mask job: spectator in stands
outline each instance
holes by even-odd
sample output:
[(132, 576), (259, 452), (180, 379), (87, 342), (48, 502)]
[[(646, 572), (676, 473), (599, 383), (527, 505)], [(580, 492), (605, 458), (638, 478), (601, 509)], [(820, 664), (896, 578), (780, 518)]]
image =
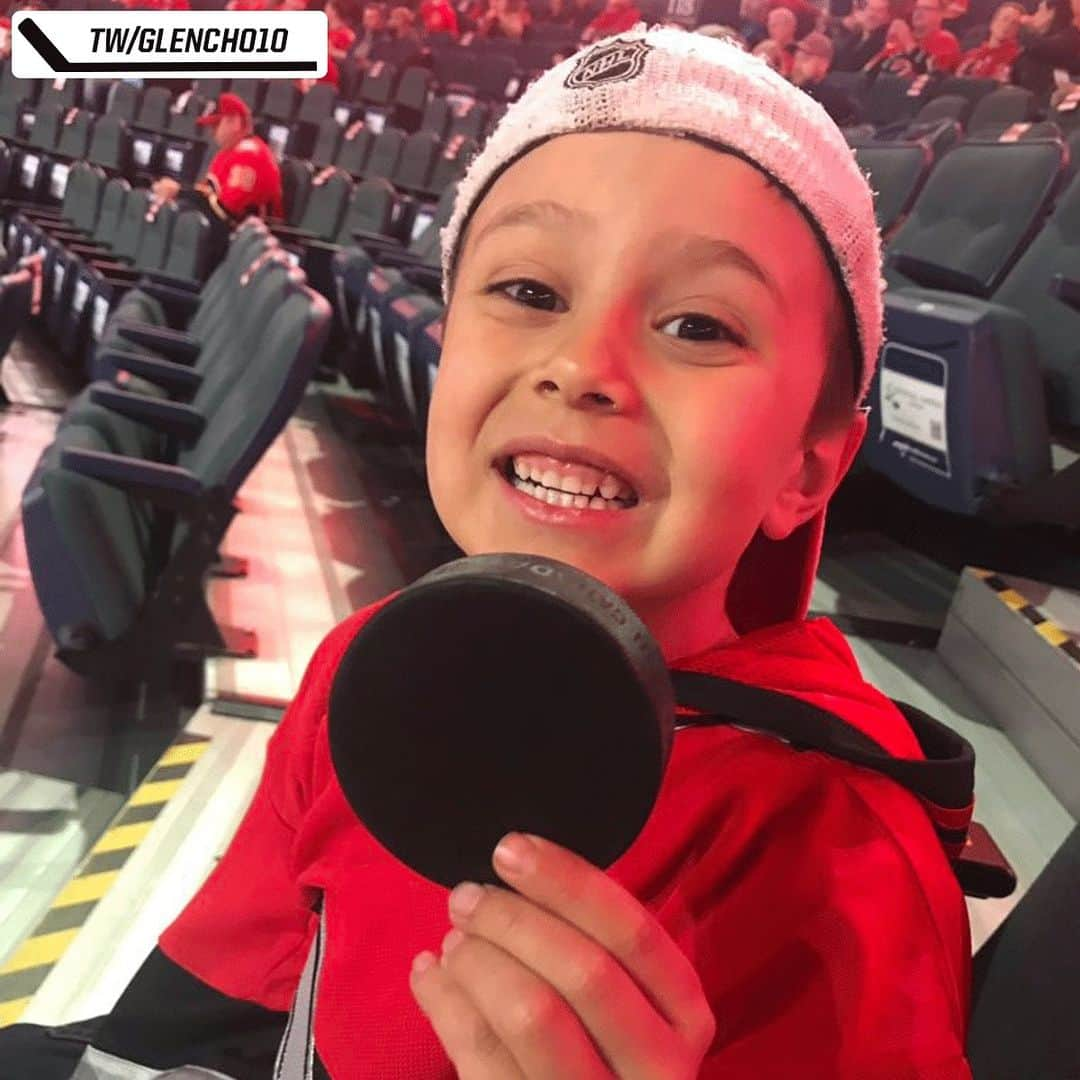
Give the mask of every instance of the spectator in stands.
[(770, 8), (770, 0), (740, 0), (739, 15), (740, 20), (737, 28), (741, 38), (746, 42), (748, 49), (753, 50), (757, 44), (768, 36), (766, 22)]
[(178, 199), (197, 203), (200, 209), (209, 210), (211, 220), (217, 227), (219, 237), (250, 214), (283, 216), (281, 177), (277, 162), (270, 148), (253, 130), (252, 115), (246, 103), (236, 95), (226, 92), (219, 97), (215, 110), (197, 121), (200, 126), (211, 127), (218, 152), (211, 161), (206, 175), (188, 192), (172, 178), (161, 178), (152, 187), (154, 195), (159, 202)]
[(416, 27), (416, 15), (408, 7), (398, 6), (391, 10), (388, 19), (388, 28), (391, 38), (396, 41), (413, 43), (419, 48), (422, 42), (421, 36)]
[(1054, 90), (1054, 70), (1062, 70), (1070, 74), (1080, 74), (1080, 0), (1072, 0), (1067, 13), (1068, 21), (1062, 26), (1056, 9), (1044, 0), (1037, 11), (1021, 19), (1023, 52), (1014, 64), (1014, 81), (1046, 99)]
[(783, 62), (782, 51), (777, 43), (770, 38), (764, 38), (753, 49), (751, 54), (762, 59), (774, 70), (780, 73)]
[(570, 27), (579, 27), (583, 29), (595, 16), (595, 12), (588, 12), (588, 18), (582, 18), (583, 14), (582, 10), (573, 4), (573, 0), (544, 0), (536, 6), (536, 21), (549, 24)]
[(791, 75), (791, 81), (820, 103), (839, 126), (851, 125), (857, 121), (857, 112), (851, 99), (840, 89), (825, 82), (833, 59), (834, 51), (833, 44), (825, 34), (815, 31), (803, 38), (796, 45)]
[(456, 38), (459, 34), (457, 14), (452, 5), (446, 0), (423, 0), (419, 9), (420, 18), (425, 34), (442, 33), (449, 34)]
[(777, 7), (768, 13), (767, 24), (768, 40), (774, 42), (777, 47), (775, 53), (777, 65), (776, 70), (786, 77), (790, 77), (794, 59), (794, 47), (797, 25), (797, 19), (793, 11), (786, 7)]
[(349, 54), (349, 59), (355, 63), (365, 63), (372, 49), (377, 45), (391, 37), (387, 26), (388, 16), (387, 4), (380, 2), (368, 2), (363, 9), (361, 28)]
[(351, 0), (327, 0), (325, 8), (328, 27), (328, 45), (330, 58), (338, 63), (343, 62), (349, 54), (356, 41), (356, 34), (351, 24), (355, 15), (355, 9)]
[(7, 60), (10, 55), (11, 47), (11, 21), (9, 17), (4, 16), (0, 18), (0, 61)]
[(890, 0), (868, 0), (842, 19), (834, 32), (834, 43), (835, 53), (832, 66), (835, 71), (854, 72), (860, 71), (884, 49), (891, 19)]
[(952, 33), (942, 28), (944, 7), (942, 0), (916, 0), (912, 13), (912, 22), (910, 26), (899, 18), (891, 24), (885, 47), (868, 65), (868, 69), (910, 78), (922, 75), (953, 72), (961, 60), (959, 42)]
[(521, 41), (532, 19), (524, 0), (491, 0), (488, 9), (478, 21), (476, 31), (477, 35), (484, 38), (503, 38), (513, 41)]
[(635, 0), (607, 0), (605, 7), (588, 25), (583, 32), (581, 40), (583, 44), (605, 37), (627, 31), (643, 18)]
[(1013, 65), (1020, 53), (1019, 36), (1021, 20), (1025, 14), (1023, 6), (1013, 0), (1008, 0), (996, 9), (991, 21), (987, 40), (964, 54), (956, 70), (957, 75), (975, 78), (987, 78), (1006, 83), (1010, 81)]

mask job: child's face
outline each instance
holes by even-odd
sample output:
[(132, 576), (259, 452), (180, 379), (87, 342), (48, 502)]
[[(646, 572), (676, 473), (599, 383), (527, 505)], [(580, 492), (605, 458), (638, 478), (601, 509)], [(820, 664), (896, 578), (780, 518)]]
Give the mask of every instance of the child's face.
[(429, 423), (427, 457), (432, 496), (444, 524), (466, 554), (513, 551), (546, 555), (576, 565), (619, 591), (656, 630), (672, 618), (712, 621), (701, 648), (730, 631), (723, 618), (723, 595), (737, 559), (760, 526), (774, 538), (786, 535), (823, 504), (839, 476), (823, 474), (803, 437), (825, 371), (829, 315), (838, 301), (825, 262), (807, 222), (756, 170), (734, 157), (672, 137), (622, 132), (561, 136), (528, 153), (501, 176), (474, 213), (459, 260)]

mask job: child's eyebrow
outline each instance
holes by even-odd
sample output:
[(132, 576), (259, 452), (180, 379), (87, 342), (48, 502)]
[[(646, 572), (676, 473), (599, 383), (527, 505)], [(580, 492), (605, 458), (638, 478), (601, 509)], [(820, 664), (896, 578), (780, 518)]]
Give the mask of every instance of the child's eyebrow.
[(472, 239), (472, 247), (477, 247), (484, 238), (500, 228), (527, 225), (542, 227), (566, 229), (592, 229), (596, 223), (593, 216), (582, 210), (572, 208), (553, 200), (538, 200), (527, 203), (512, 204), (497, 212)]
[(702, 267), (717, 265), (742, 271), (756, 280), (771, 293), (778, 306), (785, 307), (786, 301), (777, 283), (770, 273), (745, 250), (732, 242), (715, 237), (676, 231), (663, 234), (663, 238), (675, 245), (671, 256), (675, 259)]

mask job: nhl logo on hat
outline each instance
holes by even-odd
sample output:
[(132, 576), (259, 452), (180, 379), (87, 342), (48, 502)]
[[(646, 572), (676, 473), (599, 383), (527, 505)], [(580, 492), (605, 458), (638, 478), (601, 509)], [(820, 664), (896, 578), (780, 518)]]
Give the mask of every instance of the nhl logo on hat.
[(617, 40), (599, 46), (580, 58), (565, 81), (564, 86), (570, 89), (589, 88), (632, 79), (641, 73), (646, 56), (653, 48), (643, 40), (629, 41)]

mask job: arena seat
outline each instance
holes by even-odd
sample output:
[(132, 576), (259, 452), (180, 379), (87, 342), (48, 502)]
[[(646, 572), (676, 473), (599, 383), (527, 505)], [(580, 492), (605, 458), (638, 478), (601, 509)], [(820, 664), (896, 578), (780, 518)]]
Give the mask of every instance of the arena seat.
[(440, 359), (444, 325), (444, 319), (440, 318), (418, 329), (411, 343), (410, 354), (413, 384), (413, 391), (416, 404), (417, 428), (422, 438), (426, 433), (429, 408)]
[(389, 179), (398, 190), (414, 194), (430, 194), (431, 190), (429, 186), (436, 158), (441, 148), (439, 138), (430, 132), (418, 131), (406, 138), (402, 145), (397, 166)]
[(398, 167), (407, 137), (403, 131), (393, 127), (387, 127), (374, 137), (362, 174), (363, 178), (392, 178)]
[(1001, 129), (1010, 125), (1024, 122), (1033, 118), (1035, 109), (1035, 95), (1030, 91), (1014, 86), (1003, 86), (982, 97), (975, 105), (969, 119), (967, 126), (969, 133), (977, 139), (985, 129)]
[(353, 182), (347, 173), (334, 166), (323, 170), (313, 179), (310, 194), (303, 212), (295, 226), (274, 224), (272, 228), (275, 234), (285, 242), (301, 243), (308, 239), (331, 240), (336, 237), (353, 190)]
[(948, 95), (960, 95), (970, 102), (973, 110), (981, 99), (999, 88), (1000, 84), (992, 79), (980, 79), (957, 76), (948, 76), (938, 81), (932, 81), (926, 91), (931, 98)]
[(280, 80), (271, 81), (264, 99), (256, 129), (279, 158), (287, 152), (290, 156), (303, 157), (310, 155), (311, 144), (309, 139), (300, 138), (300, 146), (292, 145), (295, 140), (292, 126), (300, 105), (301, 95), (299, 89), (292, 83)]
[[(949, 151), (935, 167), (906, 220), (889, 243), (885, 277), (891, 289), (913, 284), (989, 297), (1041, 224), (1060, 181), (1065, 162), (1065, 149), (1059, 141), (1036, 141), (1011, 144), (968, 141)], [(977, 189), (978, 200), (966, 196)]]
[(384, 386), (390, 406), (398, 414), (407, 419), (418, 432), (423, 432), (418, 394), (424, 391), (423, 385), (417, 388), (412, 353), (418, 332), (443, 317), (444, 308), (441, 302), (419, 290), (412, 288), (395, 296), (376, 310), (374, 304), (368, 316), (379, 330), (372, 335), (376, 365), (384, 380)]
[[(0, 359), (6, 355), (16, 335), (30, 315), (33, 299), (33, 271), (24, 265), (0, 277)], [(2, 386), (0, 386), (0, 406), (7, 404)]]
[(9, 186), (15, 199), (37, 202), (42, 201), (46, 171), (43, 166), (48, 153), (55, 149), (64, 112), (60, 106), (39, 106), (25, 146), (15, 153), (13, 161), (13, 174)]
[[(109, 679), (171, 663), (176, 649), (202, 654), (229, 652), (230, 640), (215, 624), (206, 603), (204, 580), (235, 511), (235, 492), (298, 405), (322, 346), (330, 314), (325, 300), (302, 285), (291, 281), (272, 314), (242, 351), (217, 357), (221, 368), (257, 355), (260, 363), (247, 365), (244, 379), (235, 379), (211, 416), (205, 416), (196, 439), (170, 465), (112, 452), (96, 428), (72, 423), (62, 427), (33, 474), (23, 496), (23, 521), (32, 580), (61, 661), (86, 677)], [(163, 432), (191, 427), (192, 408), (182, 403), (130, 394), (127, 401), (114, 389), (115, 400), (131, 412), (141, 409), (145, 422)], [(250, 656), (250, 641), (235, 650)]]
[(855, 156), (862, 171), (869, 174), (875, 194), (875, 212), (882, 236), (886, 241), (906, 217), (928, 176), (933, 163), (933, 157), (927, 146), (920, 142), (891, 143), (881, 142), (855, 147)]
[(315, 172), (310, 162), (288, 158), (280, 163), (280, 172), (282, 183), (282, 198), (284, 209), (284, 219), (287, 223), (294, 224), (300, 220), (306, 206)]
[(87, 159), (94, 164), (99, 165), (114, 174), (122, 175), (128, 172), (131, 160), (131, 142), (129, 127), (121, 117), (102, 116), (95, 123), (87, 153)]
[[(235, 79), (231, 81), (230, 92), (241, 98), (248, 106), (254, 116), (261, 112), (263, 98), (267, 89), (267, 84), (256, 79)], [(215, 100), (217, 95), (213, 95)]]
[(911, 120), (920, 106), (921, 102), (920, 98), (911, 96), (909, 92), (911, 88), (910, 81), (896, 76), (882, 74), (872, 81), (866, 90), (862, 108), (862, 119), (876, 128), (880, 128)]
[(357, 96), (358, 108), (349, 119), (362, 118), (366, 127), (374, 134), (379, 134), (388, 122), (393, 111), (394, 98), (399, 78), (399, 71), (396, 65), (382, 60), (375, 60), (367, 69), (360, 84)]
[(1050, 426), (1080, 427), (1080, 181), (1073, 179), (1047, 223), (998, 288), (992, 301), (923, 289), (904, 290), (887, 298), (887, 342), (873, 396), (881, 405), (872, 412), (865, 461), (926, 502), (964, 515), (990, 513), (1016, 520), (1080, 526), (1080, 471), (1073, 467), (1055, 473), (1050, 448)]
[(355, 178), (362, 178), (373, 146), (375, 137), (372, 132), (357, 124), (352, 124), (344, 133), (335, 163), (340, 168), (346, 171)]
[(139, 89), (130, 83), (120, 80), (112, 81), (106, 100), (106, 110), (108, 115), (122, 120), (129, 124), (134, 122), (139, 112), (141, 93)]
[(440, 140), (445, 138), (448, 132), (452, 114), (451, 106), (445, 97), (439, 96), (433, 96), (426, 105), (420, 124), (419, 130), (432, 131)]
[(480, 148), (476, 140), (460, 135), (456, 135), (446, 140), (436, 158), (429, 182), (429, 190), (441, 196), (446, 189), (456, 185), (464, 175), (468, 165)]
[(487, 131), (490, 112), (489, 107), (483, 103), (472, 101), (454, 103), (447, 139), (460, 135), (465, 137), (474, 139), (478, 142), (482, 142)]
[(394, 94), (390, 115), (393, 124), (407, 132), (416, 132), (420, 126), (433, 90), (434, 76), (427, 68), (411, 67), (403, 71)]
[(310, 157), (311, 162), (317, 167), (323, 167), (335, 164), (339, 153), (344, 132), (341, 126), (333, 116), (324, 119), (319, 123), (313, 148)]
[(56, 240), (89, 238), (97, 221), (105, 186), (104, 172), (86, 162), (78, 162), (71, 168), (65, 187), (62, 204), (59, 208), (45, 207), (25, 207), (9, 215), (4, 236), (7, 250), (25, 255), (49, 238)]
[(956, 94), (945, 94), (933, 98), (922, 105), (912, 120), (912, 125), (920, 125), (934, 123), (943, 120), (953, 120), (965, 126), (973, 108), (973, 104), (969, 98)]

